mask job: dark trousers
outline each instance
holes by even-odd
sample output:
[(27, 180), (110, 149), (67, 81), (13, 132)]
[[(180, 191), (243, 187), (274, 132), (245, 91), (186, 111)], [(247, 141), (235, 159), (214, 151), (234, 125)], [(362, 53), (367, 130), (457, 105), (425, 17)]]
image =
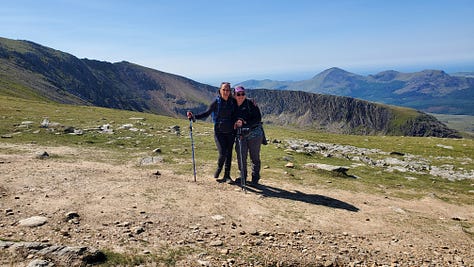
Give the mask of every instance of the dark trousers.
[[(239, 168), (241, 175), (241, 179), (247, 180), (247, 155), (249, 153), (252, 166), (252, 182), (258, 183), (258, 181), (260, 178), (261, 161), (260, 158), (260, 150), (263, 138), (263, 136), (258, 136), (248, 140), (244, 137), (237, 141), (236, 147), (236, 151)], [(240, 152), (240, 146), (243, 149)], [(242, 160), (240, 158), (242, 155)], [(243, 163), (241, 167), (241, 162)]]
[(230, 173), (231, 164), (232, 160), (232, 151), (234, 143), (234, 137), (233, 133), (215, 133), (214, 137), (215, 139), (216, 146), (219, 154), (218, 157), (218, 168), (222, 168), (225, 163), (225, 172)]

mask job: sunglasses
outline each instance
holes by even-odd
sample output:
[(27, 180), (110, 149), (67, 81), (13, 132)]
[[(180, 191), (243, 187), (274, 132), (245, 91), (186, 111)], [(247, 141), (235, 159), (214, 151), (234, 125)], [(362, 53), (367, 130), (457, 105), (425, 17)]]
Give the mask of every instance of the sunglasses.
[(236, 93), (236, 96), (245, 96), (245, 93)]

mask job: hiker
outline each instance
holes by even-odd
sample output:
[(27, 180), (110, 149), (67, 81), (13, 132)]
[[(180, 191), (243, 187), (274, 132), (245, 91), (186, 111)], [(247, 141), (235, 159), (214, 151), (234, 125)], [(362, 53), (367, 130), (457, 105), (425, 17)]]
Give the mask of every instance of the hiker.
[(261, 161), (260, 160), (260, 150), (262, 143), (266, 145), (266, 141), (261, 120), (262, 118), (260, 110), (254, 101), (246, 98), (245, 92), (245, 88), (241, 86), (236, 86), (234, 90), (234, 97), (236, 100), (238, 108), (236, 116), (237, 120), (234, 127), (237, 129), (237, 142), (241, 142), (241, 144), (236, 144), (235, 148), (236, 150), (239, 167), (241, 175), (235, 182), (238, 183), (243, 182), (239, 179), (245, 179), (247, 182), (247, 154), (249, 154), (252, 166), (252, 177), (250, 185), (254, 186), (258, 185), (260, 178)]
[(232, 96), (230, 83), (226, 82), (222, 82), (219, 90), (218, 91), (218, 95), (205, 112), (198, 114), (194, 114), (190, 111), (186, 112), (189, 119), (204, 119), (212, 114), (214, 125), (214, 137), (218, 153), (217, 169), (214, 174), (214, 178), (218, 179), (223, 167), (224, 167), (224, 175), (222, 179), (216, 181), (232, 183), (231, 177), (230, 177), (233, 147), (235, 139), (234, 134), (234, 124), (236, 120), (235, 113), (236, 115), (237, 105), (236, 101)]

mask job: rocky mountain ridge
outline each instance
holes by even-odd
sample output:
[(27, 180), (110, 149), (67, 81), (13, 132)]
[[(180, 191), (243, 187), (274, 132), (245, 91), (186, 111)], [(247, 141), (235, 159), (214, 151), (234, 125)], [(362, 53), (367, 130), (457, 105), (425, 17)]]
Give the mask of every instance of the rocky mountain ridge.
[(281, 91), (277, 94), (272, 90), (249, 90), (249, 97), (254, 98), (263, 113), (265, 123), (270, 123), (300, 127), (308, 127), (329, 132), (347, 134), (376, 135), (397, 135), (451, 137), (455, 138), (459, 137), (458, 133), (450, 129), (430, 115), (410, 109), (392, 107), (353, 98), (318, 94), (310, 94), (299, 91)]
[(28, 41), (16, 41), (0, 38), (0, 73), (3, 85), (0, 89), (0, 93), (13, 96), (27, 97), (35, 99), (39, 96), (56, 102), (68, 104), (90, 105), (128, 110), (148, 112), (165, 115), (173, 116), (193, 107), (201, 107), (213, 97), (216, 91), (215, 87), (196, 82), (181, 76), (171, 74), (148, 68), (124, 61), (112, 63), (86, 59), (79, 59), (72, 55), (36, 44)]

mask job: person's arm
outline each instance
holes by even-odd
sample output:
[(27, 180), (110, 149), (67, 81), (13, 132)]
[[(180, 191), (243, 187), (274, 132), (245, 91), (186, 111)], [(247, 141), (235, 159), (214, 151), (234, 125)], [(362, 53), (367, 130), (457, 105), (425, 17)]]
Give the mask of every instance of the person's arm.
[(252, 101), (248, 100), (245, 101), (249, 101), (249, 114), (248, 118), (246, 122), (248, 126), (249, 127), (253, 127), (261, 123), (261, 119), (262, 119), (260, 110), (257, 105), (255, 105)]
[(193, 115), (197, 119), (204, 119), (208, 117), (216, 108), (217, 104), (217, 100), (214, 100), (209, 106), (207, 110), (201, 113)]

